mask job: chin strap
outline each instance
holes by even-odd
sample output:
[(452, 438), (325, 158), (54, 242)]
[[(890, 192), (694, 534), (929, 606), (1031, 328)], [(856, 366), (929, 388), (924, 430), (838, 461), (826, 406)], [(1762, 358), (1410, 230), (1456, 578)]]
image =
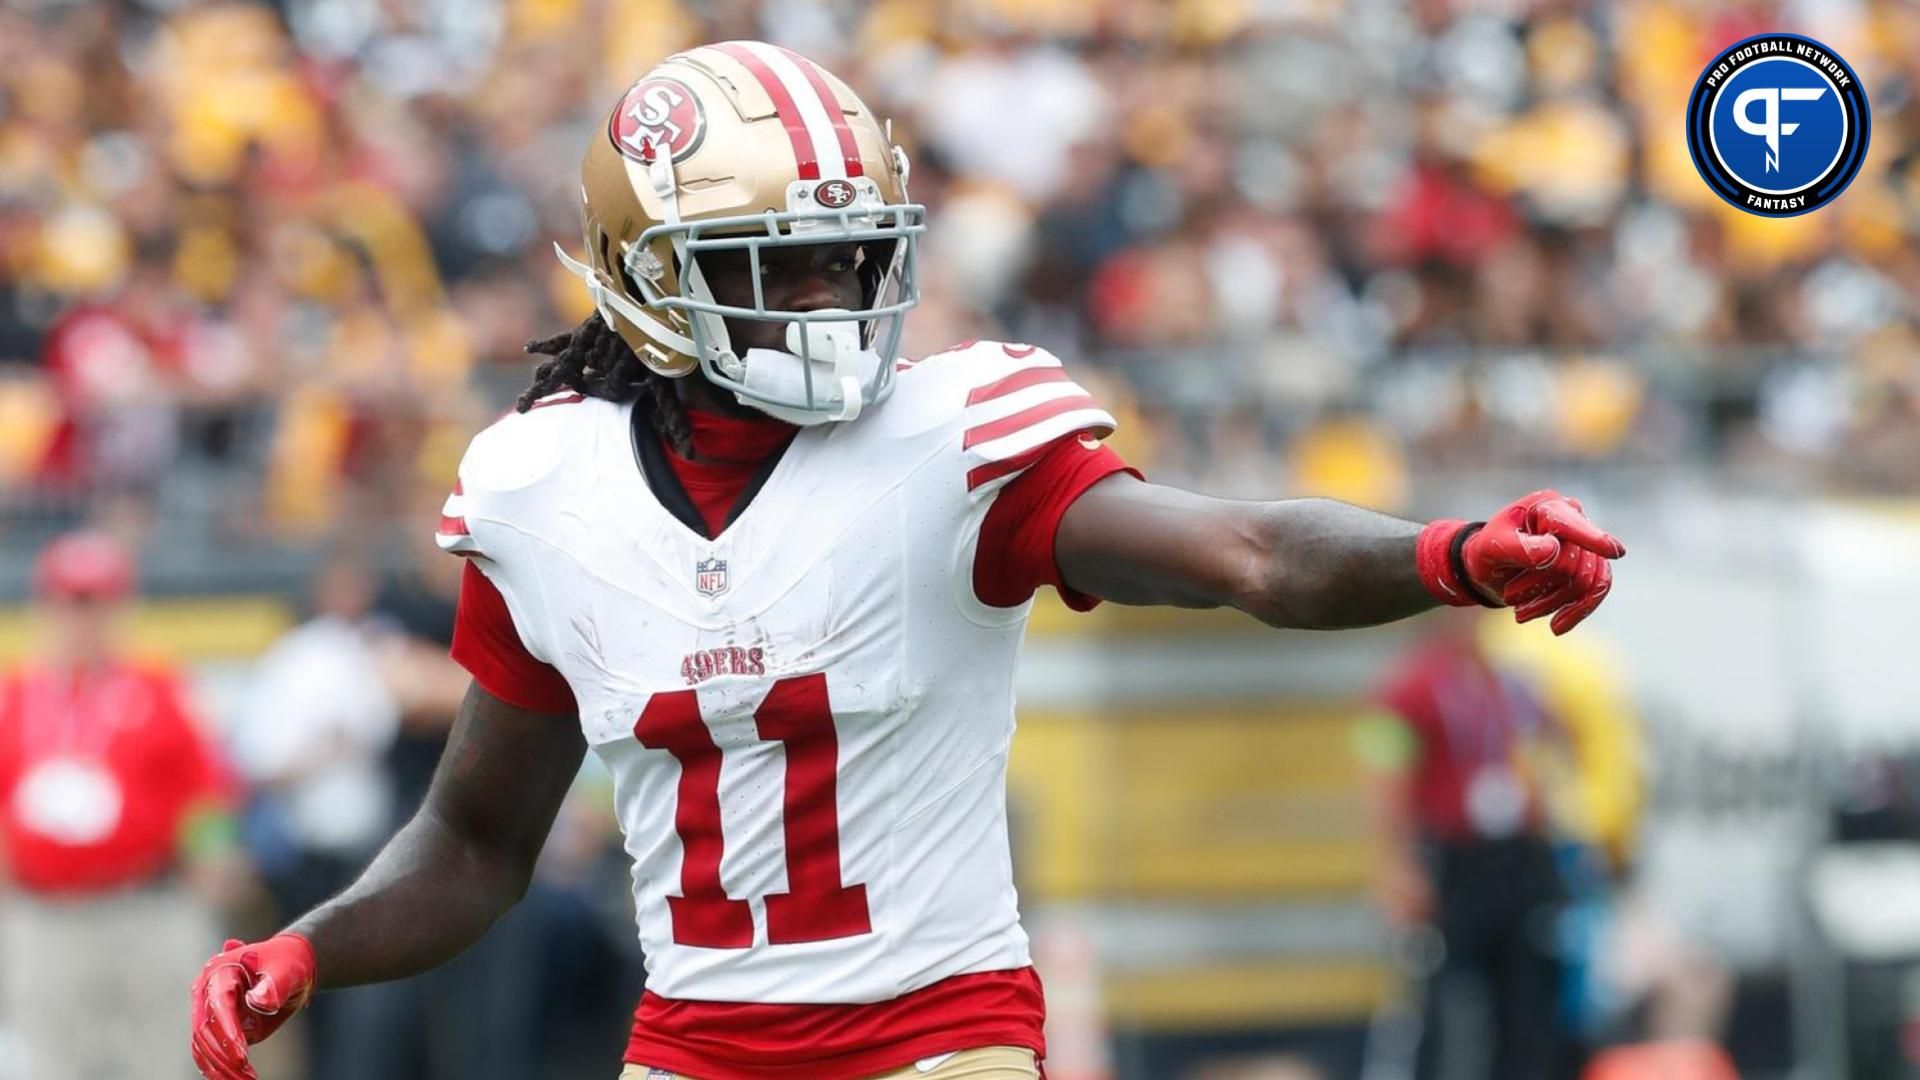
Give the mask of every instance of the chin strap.
[(686, 336), (672, 330), (651, 313), (605, 283), (594, 268), (573, 258), (556, 241), (554, 252), (565, 268), (585, 284), (602, 318), (612, 324), (611, 313), (617, 313), (659, 344), (671, 350), (689, 355), (695, 355), (695, 344)]

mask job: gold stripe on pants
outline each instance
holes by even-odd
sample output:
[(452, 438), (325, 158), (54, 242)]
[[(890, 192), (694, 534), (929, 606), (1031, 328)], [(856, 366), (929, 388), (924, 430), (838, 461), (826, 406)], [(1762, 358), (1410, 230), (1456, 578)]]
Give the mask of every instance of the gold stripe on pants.
[[(1032, 1050), (1000, 1046), (962, 1051), (923, 1071), (917, 1064), (870, 1077), (862, 1080), (1038, 1080), (1039, 1072)], [(620, 1075), (620, 1080), (696, 1080), (692, 1077), (653, 1070), (644, 1065), (627, 1065)], [(939, 1060), (937, 1055), (925, 1061)]]

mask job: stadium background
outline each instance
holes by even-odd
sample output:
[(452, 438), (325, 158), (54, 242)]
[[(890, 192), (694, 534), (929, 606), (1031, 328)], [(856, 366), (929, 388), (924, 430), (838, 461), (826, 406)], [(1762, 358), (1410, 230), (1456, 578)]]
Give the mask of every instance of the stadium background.
[[(145, 597), (132, 624), (135, 647), (188, 664), (205, 719), (224, 740), (251, 721), (254, 660), (301, 617), (316, 570), (344, 557), (398, 576), (432, 560), (429, 532), (464, 440), (525, 385), (521, 342), (576, 322), (588, 309), (549, 244), (578, 245), (574, 162), (622, 87), (663, 54), (703, 40), (763, 36), (813, 56), (858, 87), (914, 155), (914, 196), (931, 207), (926, 300), (907, 325), (913, 356), (974, 336), (1036, 341), (1057, 352), (1122, 415), (1118, 448), (1154, 478), (1231, 496), (1322, 493), (1416, 516), (1458, 512), (1547, 482), (1572, 492), (1634, 548), (1608, 606), (1579, 634), (1546, 649), (1544, 627), (1490, 635), (1579, 721), (1559, 826), (1620, 856), (1617, 885), (1686, 945), (1739, 977), (1724, 1038), (1749, 1076), (1911, 1076), (1920, 991), (1904, 972), (1920, 940), (1885, 915), (1912, 886), (1911, 749), (1920, 730), (1905, 612), (1920, 594), (1920, 186), (1920, 10), (1903, 3), (1518, 0), (781, 0), (285, 0), (279, 3), (6, 1), (0, 12), (0, 553), (0, 652), (31, 651), (30, 568), (44, 541), (80, 523), (106, 527), (138, 546)], [(1027, 655), (1014, 785), (1021, 874), (1054, 1004), (1059, 1076), (1354, 1075), (1369, 1019), (1402, 985), (1367, 900), (1367, 840), (1348, 732), (1382, 670), (1420, 624), (1345, 636), (1271, 635), (1227, 616), (1042, 607)], [(1687, 161), (1679, 115), (1704, 58), (1728, 41), (1775, 28), (1810, 33), (1846, 56), (1871, 91), (1876, 133), (1862, 176), (1834, 207), (1786, 222), (1746, 217), (1714, 199)], [(600, 872), (611, 838), (591, 779), (570, 818), (563, 884), (605, 915), (606, 946), (625, 965), (621, 874)], [(554, 1049), (552, 1076), (610, 1075), (622, 1002), (612, 1028)], [(258, 932), (277, 918), (241, 876), (217, 892), (228, 925)]]

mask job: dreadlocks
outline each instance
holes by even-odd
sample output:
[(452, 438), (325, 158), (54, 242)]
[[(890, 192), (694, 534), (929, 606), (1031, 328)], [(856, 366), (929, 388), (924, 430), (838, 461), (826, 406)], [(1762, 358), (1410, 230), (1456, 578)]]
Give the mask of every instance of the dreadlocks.
[(537, 366), (531, 386), (516, 400), (517, 411), (527, 412), (539, 398), (570, 389), (596, 398), (625, 403), (646, 396), (650, 399), (649, 417), (654, 429), (674, 450), (684, 456), (692, 456), (691, 426), (670, 379), (649, 369), (619, 335), (595, 313), (569, 331), (526, 343), (525, 352), (550, 358)]

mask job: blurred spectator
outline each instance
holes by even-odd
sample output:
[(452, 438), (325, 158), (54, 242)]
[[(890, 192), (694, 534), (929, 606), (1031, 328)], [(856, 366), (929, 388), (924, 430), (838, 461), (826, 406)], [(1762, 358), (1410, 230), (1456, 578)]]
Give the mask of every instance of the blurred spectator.
[(93, 1080), (100, 1077), (191, 1077), (195, 1073), (180, 1046), (178, 1024), (181, 978), (218, 938), (210, 901), (228, 897), (233, 879), (227, 776), (173, 669), (128, 658), (116, 634), (134, 585), (135, 566), (121, 545), (101, 533), (63, 536), (40, 555), (35, 579), (46, 654), (0, 676), (0, 955), (0, 1002), (33, 1080)]
[[(381, 583), (372, 600), (372, 615), (381, 633), (378, 658), (384, 684), (392, 696), (400, 718), (400, 731), (391, 748), (388, 760), (396, 783), (394, 828), (410, 817), (423, 799), (471, 678), (449, 656), (464, 561), (446, 556), (432, 542), (431, 521), (424, 502), (415, 502), (422, 509), (414, 518), (423, 526), (405, 540), (405, 559)], [(439, 495), (431, 504), (435, 515), (443, 491)]]
[(63, 408), (58, 427), (41, 465), (40, 481), (50, 486), (86, 486), (106, 490), (148, 490), (177, 449), (175, 404), (166, 382), (178, 368), (184, 344), (184, 317), (161, 265), (146, 261), (137, 265), (123, 288), (98, 304), (82, 304), (69, 309), (50, 328), (44, 340), (41, 367), (57, 391)]
[[(377, 652), (379, 644), (370, 616), (376, 582), (370, 570), (350, 557), (335, 557), (322, 567), (312, 586), (313, 617), (278, 641), (259, 661), (247, 704), (231, 735), (236, 761), (255, 793), (247, 811), (245, 834), (259, 874), (280, 913), (306, 912), (348, 884), (394, 830), (394, 784), (385, 758), (399, 728), (399, 709), (383, 679)], [(306, 1013), (308, 1076), (319, 1078), (349, 1075), (337, 1060), (356, 1037), (345, 1025), (355, 1013), (348, 1003), (360, 990), (320, 996)]]
[[(547, 939), (546, 906), (525, 902), (501, 920), (477, 946), (440, 969), (414, 979), (352, 988), (316, 1001), (313, 1080), (517, 1080), (539, 1075), (548, 989), (539, 974), (558, 944)], [(369, 715), (376, 697), (388, 730), (379, 778), (391, 815), (379, 824), (376, 846), (416, 812), (430, 783), (470, 678), (448, 656), (463, 561), (443, 555), (432, 543), (430, 527), (419, 530), (400, 569), (380, 585), (357, 635), (359, 645), (352, 663), (372, 663), (381, 688), (368, 698)], [(322, 580), (332, 602), (365, 610), (367, 581), (351, 576), (344, 582)]]
[(313, 617), (276, 643), (258, 662), (248, 706), (231, 734), (236, 762), (257, 793), (249, 828), (262, 874), (282, 910), (304, 912), (343, 887), (392, 831), (395, 799), (385, 759), (399, 727), (399, 709), (382, 678), (377, 652), (379, 642), (369, 621), (375, 581), (364, 565), (339, 557), (322, 567), (313, 584)]
[(1402, 934), (1436, 928), (1445, 952), (1427, 987), (1418, 1077), (1549, 1078), (1567, 1075), (1558, 1031), (1562, 968), (1556, 954), (1554, 919), (1564, 896), (1546, 829), (1545, 804), (1529, 757), (1550, 732), (1547, 714), (1514, 677), (1496, 667), (1480, 646), (1480, 612), (1454, 608), (1432, 615), (1431, 631), (1389, 676), (1377, 709), (1356, 728), (1356, 747), (1369, 770), (1368, 791), (1377, 844), (1376, 898), (1389, 925)]

